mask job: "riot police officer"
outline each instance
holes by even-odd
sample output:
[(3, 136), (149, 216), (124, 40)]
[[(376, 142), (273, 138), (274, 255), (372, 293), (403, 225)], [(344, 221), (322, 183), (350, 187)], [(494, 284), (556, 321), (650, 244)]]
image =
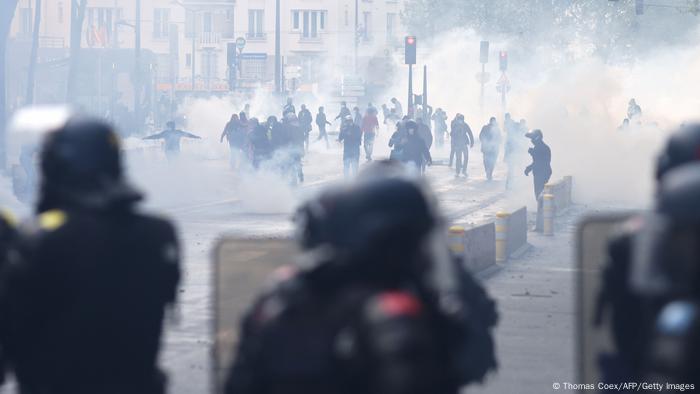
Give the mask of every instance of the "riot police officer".
[(111, 127), (99, 120), (73, 116), (46, 135), (41, 154), (41, 186), (36, 217), (20, 227), (0, 285), (0, 340), (22, 393), (127, 393), (152, 394), (165, 392), (165, 376), (157, 366), (162, 327), (166, 307), (174, 303), (180, 274), (178, 244), (174, 228), (168, 221), (138, 212), (136, 206), (143, 196), (124, 180), (118, 138)]
[[(649, 292), (651, 282), (673, 284), (663, 277), (653, 278), (654, 273), (662, 272), (675, 264), (674, 259), (667, 258), (655, 259), (661, 255), (653, 253), (648, 247), (659, 244), (651, 237), (666, 232), (663, 228), (658, 232), (659, 223), (676, 221), (683, 217), (694, 220), (692, 214), (698, 209), (692, 187), (680, 188), (682, 184), (692, 185), (697, 178), (694, 172), (700, 172), (700, 168), (695, 163), (700, 161), (700, 124), (693, 124), (682, 127), (670, 137), (658, 159), (656, 168), (657, 190), (657, 211), (650, 215), (635, 215), (624, 223), (620, 232), (609, 242), (596, 315), (596, 324), (601, 324), (605, 317), (609, 315), (616, 352), (602, 356), (600, 363), (607, 380), (614, 381), (646, 377), (652, 339), (655, 326), (664, 327), (655, 321), (662, 318), (660, 312), (668, 300), (666, 296), (658, 297)], [(666, 180), (672, 173), (683, 169), (681, 173), (672, 179)], [(646, 278), (640, 288), (639, 278)], [(690, 272), (683, 272), (683, 276), (694, 275)], [(696, 224), (700, 227), (700, 215)], [(662, 269), (661, 265), (669, 266)], [(700, 182), (694, 185), (700, 187)]]
[[(494, 305), (482, 289), (447, 253), (441, 220), (433, 204), (433, 199), (422, 185), (401, 175), (401, 163), (374, 162), (377, 169), (362, 173), (354, 183), (329, 190), (302, 206), (296, 216), (299, 243), (304, 251), (304, 267), (285, 267), (276, 272), (272, 286), (254, 301), (243, 322), (237, 353), (227, 378), (226, 393), (384, 393), (457, 393), (460, 385), (480, 379), (495, 366), (490, 330), (496, 319)], [(447, 269), (446, 279), (461, 278), (459, 286), (431, 284), (438, 266)]]

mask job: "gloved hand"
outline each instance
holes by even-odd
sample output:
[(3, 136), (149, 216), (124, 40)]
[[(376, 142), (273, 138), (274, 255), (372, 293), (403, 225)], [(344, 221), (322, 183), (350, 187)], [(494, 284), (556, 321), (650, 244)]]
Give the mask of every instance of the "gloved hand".
[(532, 170), (532, 166), (528, 166), (528, 168), (527, 166), (524, 172), (525, 176), (529, 176), (529, 175)]

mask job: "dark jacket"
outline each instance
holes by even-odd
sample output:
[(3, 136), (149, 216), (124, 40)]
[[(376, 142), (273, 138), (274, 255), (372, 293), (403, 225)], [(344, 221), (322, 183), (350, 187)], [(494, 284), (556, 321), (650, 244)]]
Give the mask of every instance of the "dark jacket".
[(432, 160), (430, 153), (425, 143), (421, 137), (415, 134), (413, 135), (407, 134), (405, 143), (403, 146), (403, 154), (402, 158), (404, 162), (412, 162), (421, 167), (425, 163), (430, 163)]
[(308, 109), (304, 109), (299, 112), (298, 117), (299, 123), (303, 130), (307, 133), (312, 130), (312, 127), (313, 119), (312, 115)]
[(471, 130), (468, 124), (456, 121), (452, 121), (451, 126), (451, 134), (450, 132), (451, 142), (452, 146), (458, 148), (464, 148), (474, 143), (474, 138)]
[(0, 339), (20, 385), (30, 392), (65, 393), (94, 393), (115, 392), (160, 393), (165, 382), (157, 366), (165, 308), (175, 301), (180, 274), (178, 244), (173, 226), (168, 221), (137, 213), (127, 206), (116, 209), (94, 210), (83, 209), (53, 210), (45, 211), (21, 229), (15, 252), (18, 259), (4, 273), (0, 287)]
[(551, 151), (548, 145), (541, 140), (534, 141), (534, 146), (528, 150), (533, 159), (532, 163), (528, 168), (537, 176), (542, 175), (547, 176), (552, 173), (551, 164)]
[(341, 130), (338, 140), (343, 143), (344, 149), (343, 154), (345, 158), (350, 158), (359, 157), (360, 153), (360, 149), (362, 134), (360, 127), (354, 124), (349, 125), (344, 125)]

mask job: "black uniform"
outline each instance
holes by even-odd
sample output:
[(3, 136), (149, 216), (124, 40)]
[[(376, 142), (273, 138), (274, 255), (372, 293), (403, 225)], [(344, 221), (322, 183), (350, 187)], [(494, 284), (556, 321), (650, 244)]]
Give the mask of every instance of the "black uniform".
[[(457, 393), (460, 385), (468, 381), (479, 380), (494, 366), (492, 352), (476, 352), (474, 348), (462, 347), (464, 334), (450, 317), (441, 310), (435, 294), (421, 285), (425, 269), (431, 265), (419, 248), (433, 224), (424, 199), (404, 180), (388, 180), (379, 176), (358, 186), (325, 193), (318, 199), (304, 206), (297, 215), (303, 227), (300, 241), (302, 248), (313, 251), (317, 248), (325, 253), (311, 254), (320, 258), (301, 271), (288, 267), (279, 271), (272, 286), (255, 301), (243, 321), (239, 346), (226, 383), (226, 394), (266, 393), (303, 394), (349, 393), (389, 394)], [(490, 305), (493, 319), (493, 304), (480, 288), (469, 307), (483, 301)], [(489, 347), (490, 340), (478, 335), (466, 335)], [(470, 365), (471, 377), (456, 365)], [(484, 309), (469, 309), (476, 315)], [(471, 362), (463, 357), (476, 356)]]
[[(691, 124), (682, 128), (671, 136), (657, 162), (656, 177), (659, 184), (655, 214), (636, 215), (625, 223), (619, 233), (609, 244), (598, 301), (595, 324), (600, 324), (607, 315), (610, 320), (615, 352), (601, 356), (601, 366), (605, 380), (611, 382), (640, 380), (645, 381), (658, 380), (674, 383), (694, 383), (698, 387), (697, 377), (700, 376), (698, 355), (700, 306), (697, 302), (700, 285), (698, 281), (696, 247), (687, 243), (697, 244), (700, 213), (697, 208), (697, 202), (700, 197), (700, 169), (697, 152), (700, 147), (700, 124)], [(674, 323), (663, 322), (665, 309), (673, 309)], [(663, 330), (669, 327), (674, 328), (671, 336)], [(664, 341), (665, 346), (656, 346)], [(662, 349), (670, 350), (659, 354)]]
[(165, 309), (174, 302), (180, 275), (178, 245), (174, 227), (165, 220), (138, 213), (134, 206), (141, 196), (121, 180), (117, 139), (112, 131), (99, 121), (70, 120), (63, 128), (48, 135), (42, 155), (43, 182), (37, 217), (20, 228), (12, 259), (1, 278), (0, 293), (0, 339), (22, 391), (29, 393), (162, 393), (165, 389), (165, 378), (156, 365)]

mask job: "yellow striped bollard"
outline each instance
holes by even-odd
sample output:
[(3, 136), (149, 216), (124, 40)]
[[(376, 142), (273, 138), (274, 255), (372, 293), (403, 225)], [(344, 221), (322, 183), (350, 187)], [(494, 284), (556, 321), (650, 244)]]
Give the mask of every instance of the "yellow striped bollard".
[(465, 248), (464, 247), (464, 237), (465, 231), (464, 227), (460, 226), (451, 226), (448, 231), (448, 240), (449, 248), (452, 253), (457, 256), (463, 257)]
[(554, 196), (550, 194), (544, 194), (543, 197), (543, 234), (547, 236), (552, 236), (554, 229), (553, 230), (554, 224), (554, 207), (553, 202)]
[(496, 262), (503, 262), (507, 261), (507, 241), (508, 221), (510, 214), (506, 212), (499, 212), (496, 214), (495, 231), (495, 242)]

